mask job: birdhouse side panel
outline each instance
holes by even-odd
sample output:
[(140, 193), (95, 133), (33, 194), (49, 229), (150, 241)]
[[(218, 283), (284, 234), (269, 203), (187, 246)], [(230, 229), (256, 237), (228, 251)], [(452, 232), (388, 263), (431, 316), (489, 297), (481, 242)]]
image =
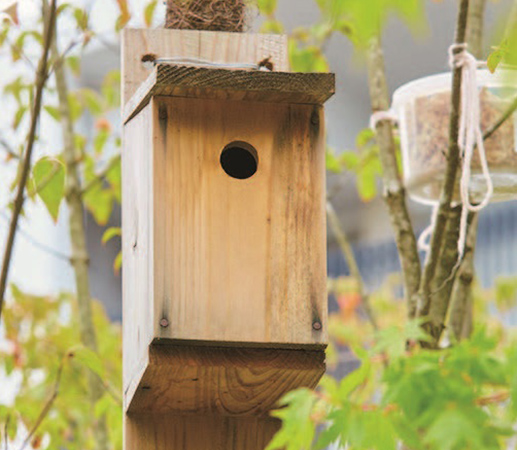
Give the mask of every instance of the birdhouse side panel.
[(325, 181), (322, 107), (311, 105), (296, 105), (255, 102), (155, 97), (153, 109), (154, 273), (154, 336), (159, 339), (195, 340), (262, 345), (323, 345), (326, 340), (326, 279), (324, 185)]
[(122, 167), (122, 196), (122, 200), (123, 303), (123, 331), (124, 387), (125, 399), (130, 399), (148, 363), (148, 347), (153, 338), (153, 267), (152, 224), (154, 215), (152, 197), (152, 103), (125, 125), (123, 136)]

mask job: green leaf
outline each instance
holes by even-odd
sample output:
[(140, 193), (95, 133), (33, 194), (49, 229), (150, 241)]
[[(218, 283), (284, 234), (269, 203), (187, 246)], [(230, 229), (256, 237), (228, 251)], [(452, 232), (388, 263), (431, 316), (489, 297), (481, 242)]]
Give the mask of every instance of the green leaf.
[(263, 33), (280, 34), (284, 33), (284, 29), (283, 25), (280, 21), (276, 20), (267, 20), (261, 25), (260, 32)]
[(392, 416), (391, 420), (394, 428), (396, 432), (399, 437), (407, 446), (413, 450), (424, 450), (424, 446), (420, 438), (418, 431), (412, 422), (407, 419), (403, 414), (397, 414)]
[(377, 193), (377, 187), (376, 172), (371, 165), (368, 165), (363, 167), (358, 171), (357, 176), (357, 187), (359, 195), (362, 201), (367, 202), (371, 201), (376, 197)]
[(46, 105), (48, 106), (44, 106), (44, 110), (55, 120), (59, 122), (61, 119), (61, 115), (59, 110), (57, 107)]
[(502, 60), (504, 55), (503, 51), (499, 48), (490, 53), (487, 59), (487, 67), (491, 73), (494, 73), (497, 67)]
[(101, 378), (104, 378), (105, 372), (103, 364), (98, 355), (93, 351), (83, 346), (79, 346), (71, 349), (68, 353), (68, 357), (73, 359), (80, 364), (84, 366), (97, 375)]
[(275, 435), (266, 448), (266, 450), (309, 450), (315, 435), (315, 425), (311, 418), (312, 410), (317, 398), (313, 391), (304, 388), (292, 391), (287, 394), (281, 399), (280, 404), (286, 407), (272, 412), (271, 415), (281, 419), (282, 423), (280, 431)]
[(86, 146), (87, 140), (85, 136), (79, 134), (75, 134), (74, 137), (74, 144), (76, 148), (82, 152), (84, 150)]
[(327, 149), (326, 156), (326, 166), (327, 170), (333, 173), (341, 173), (342, 170), (341, 165), (338, 159), (334, 153), (329, 149)]
[(289, 54), (292, 70), (298, 72), (328, 72), (329, 68), (327, 60), (319, 47), (314, 45), (304, 46), (300, 46), (295, 39), (289, 39)]
[(0, 47), (3, 46), (4, 43), (8, 35), (9, 29), (11, 29), (7, 26), (5, 26), (0, 32)]
[(4, 93), (12, 95), (15, 99), (19, 106), (22, 102), (22, 93), (30, 88), (23, 80), (22, 77), (18, 77), (10, 83), (6, 84), (4, 88)]
[(109, 131), (105, 129), (100, 129), (94, 138), (93, 145), (95, 153), (98, 154), (102, 153), (102, 151), (110, 135)]
[(517, 417), (517, 348), (514, 343), (513, 346), (509, 349), (508, 354), (509, 377), (510, 393), (510, 405), (512, 417), (513, 418)]
[(371, 364), (368, 359), (364, 359), (359, 367), (344, 378), (342, 380), (340, 384), (338, 393), (339, 397), (342, 401), (347, 400), (351, 393), (353, 392), (366, 382), (368, 378), (371, 373)]
[(104, 79), (101, 87), (101, 91), (105, 104), (109, 107), (118, 107), (120, 103), (120, 70), (113, 70), (106, 75)]
[(108, 412), (113, 405), (113, 400), (111, 396), (107, 393), (103, 393), (105, 394), (95, 403), (94, 412), (94, 416), (98, 419), (102, 417), (107, 415)]
[(115, 199), (121, 204), (121, 160), (120, 155), (115, 155), (109, 163), (110, 164), (114, 163), (111, 168), (106, 175), (106, 179), (110, 185)]
[(13, 126), (14, 130), (17, 130), (26, 113), (28, 110), (27, 106), (20, 106), (17, 110), (14, 117)]
[(147, 27), (149, 27), (152, 25), (154, 13), (157, 5), (157, 0), (151, 0), (146, 6), (144, 10), (144, 22)]
[(35, 184), (35, 192), (40, 197), (54, 221), (57, 221), (59, 213), (59, 208), (65, 192), (65, 170), (64, 166), (59, 160), (48, 157), (44, 157), (37, 161), (32, 170), (32, 174)]
[(99, 225), (106, 225), (111, 215), (113, 207), (113, 194), (99, 187), (90, 189), (84, 196), (87, 209), (91, 212), (94, 218)]
[(356, 147), (360, 149), (365, 146), (373, 140), (375, 136), (375, 132), (372, 129), (368, 128), (364, 128), (357, 134), (356, 139)]
[(101, 239), (102, 244), (106, 244), (108, 241), (117, 236), (121, 236), (121, 228), (119, 227), (110, 227), (103, 233), (102, 240)]
[(88, 15), (87, 13), (84, 9), (77, 7), (74, 10), (73, 15), (75, 19), (77, 27), (82, 31), (86, 31), (88, 28)]
[(384, 26), (391, 15), (395, 13), (409, 25), (414, 32), (419, 33), (425, 30), (424, 11), (424, 4), (422, 0), (346, 0), (317, 0), (324, 19), (332, 23), (335, 30), (342, 33), (350, 39), (353, 44), (361, 48), (365, 48), (371, 38), (381, 33)]
[(468, 448), (483, 450), (483, 442), (480, 429), (472, 423), (462, 411), (457, 409), (448, 409), (439, 415), (427, 432), (424, 439), (427, 444), (433, 444), (442, 450), (456, 450)]
[(345, 151), (339, 155), (339, 158), (342, 163), (346, 169), (352, 171), (356, 170), (359, 165), (359, 155), (354, 151)]
[(59, 5), (56, 10), (56, 16), (58, 16), (66, 10), (72, 8), (72, 5), (69, 3), (63, 3)]
[(122, 258), (122, 251), (119, 251), (114, 261), (113, 267), (115, 274), (118, 274), (122, 266), (123, 259)]
[(78, 99), (76, 93), (72, 92), (70, 92), (68, 96), (68, 100), (72, 121), (77, 121), (81, 116), (83, 112), (83, 108), (80, 101)]
[(79, 57), (77, 56), (70, 56), (66, 58), (66, 63), (69, 67), (72, 72), (75, 76), (79, 76), (81, 71), (81, 61)]
[(394, 325), (381, 329), (377, 332), (376, 340), (377, 342), (373, 349), (373, 353), (386, 353), (390, 359), (396, 359), (404, 356), (406, 349), (407, 341), (418, 342), (427, 342), (431, 339), (424, 331), (421, 326), (422, 320), (418, 319), (408, 320), (402, 327)]
[(257, 5), (259, 10), (261, 14), (263, 14), (267, 16), (271, 16), (275, 13), (277, 6), (277, 0), (257, 0)]

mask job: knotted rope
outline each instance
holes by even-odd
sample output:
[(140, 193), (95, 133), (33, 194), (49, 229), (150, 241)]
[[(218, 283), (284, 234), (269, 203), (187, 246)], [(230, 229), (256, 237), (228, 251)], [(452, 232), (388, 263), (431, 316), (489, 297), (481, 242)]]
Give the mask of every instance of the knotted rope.
[[(468, 226), (468, 213), (479, 211), (488, 205), (493, 193), (493, 186), (489, 171), (484, 145), (484, 140), (480, 125), (481, 115), (480, 97), (477, 82), (477, 67), (486, 63), (477, 61), (475, 57), (467, 51), (467, 43), (450, 45), (448, 52), (450, 69), (461, 68), (461, 95), (458, 145), (460, 149), (461, 165), (462, 171), (460, 181), (460, 195), (462, 207), (458, 240), (458, 265), (464, 256)], [(469, 190), (471, 178), (471, 164), (475, 148), (477, 148), (481, 165), (482, 171), (486, 186), (486, 192), (480, 203), (476, 204), (471, 203)], [(420, 234), (418, 241), (418, 249), (429, 252), (429, 239), (434, 229), (438, 208), (437, 204), (433, 209), (430, 225)], [(375, 130), (378, 122), (385, 120), (397, 122), (397, 116), (393, 110), (377, 111), (371, 115), (369, 124), (371, 129)]]
[[(481, 111), (479, 92), (477, 82), (477, 72), (478, 62), (474, 56), (468, 52), (466, 44), (454, 44), (449, 49), (449, 64), (452, 69), (462, 67), (460, 117), (459, 128), (458, 145), (461, 151), (462, 161), (462, 171), (460, 181), (460, 194), (462, 207), (458, 243), (458, 260), (462, 259), (464, 253), (468, 226), (467, 221), (469, 212), (477, 212), (487, 206), (493, 194), (493, 186), (489, 171), (484, 145), (483, 135), (480, 127)], [(471, 203), (469, 191), (471, 176), (471, 162), (476, 147), (477, 147), (483, 175), (486, 185), (486, 192), (480, 203), (476, 204)]]

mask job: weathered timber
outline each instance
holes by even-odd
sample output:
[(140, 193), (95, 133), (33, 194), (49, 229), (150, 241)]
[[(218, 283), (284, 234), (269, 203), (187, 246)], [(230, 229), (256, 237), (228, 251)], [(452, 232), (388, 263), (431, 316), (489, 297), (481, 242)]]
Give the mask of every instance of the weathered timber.
[(263, 450), (280, 426), (280, 422), (270, 417), (239, 417), (219, 416), (155, 414), (150, 412), (146, 414), (130, 414), (125, 417), (125, 450)]
[[(165, 97), (154, 97), (150, 103), (125, 126), (123, 163), (124, 183), (123, 231), (125, 386), (134, 386), (126, 394), (127, 405), (147, 366), (149, 346), (155, 339), (223, 343), (227, 345), (275, 348), (323, 348), (327, 338), (324, 184), (325, 180), (323, 119), (321, 106), (245, 102)], [(251, 144), (257, 150), (258, 170), (251, 178), (240, 180), (230, 177), (221, 167), (220, 156), (224, 146), (237, 139)]]
[(145, 68), (141, 61), (144, 55), (152, 54), (158, 57), (174, 57), (195, 58), (217, 62), (256, 64), (268, 57), (277, 71), (289, 71), (287, 44), (287, 39), (286, 35), (270, 34), (257, 34), (187, 30), (155, 29), (133, 29), (127, 28), (122, 31), (122, 105), (124, 106), (141, 84), (149, 75), (149, 70)]
[(264, 102), (298, 104), (322, 104), (334, 94), (335, 83), (334, 74), (328, 73), (302, 73), (253, 70), (237, 70), (225, 68), (211, 68), (160, 64), (154, 68), (152, 72), (136, 91), (124, 108), (124, 121), (127, 122), (145, 106), (153, 96), (164, 96), (259, 102)]
[(156, 413), (172, 412), (186, 414), (243, 416), (252, 415), (263, 415), (278, 405), (278, 400), (285, 394), (294, 388), (303, 387), (314, 388), (325, 371), (324, 350), (300, 350), (269, 348), (219, 347), (181, 343), (160, 342), (149, 347), (149, 361), (144, 373), (137, 386), (128, 386), (135, 391), (128, 413), (152, 411)]

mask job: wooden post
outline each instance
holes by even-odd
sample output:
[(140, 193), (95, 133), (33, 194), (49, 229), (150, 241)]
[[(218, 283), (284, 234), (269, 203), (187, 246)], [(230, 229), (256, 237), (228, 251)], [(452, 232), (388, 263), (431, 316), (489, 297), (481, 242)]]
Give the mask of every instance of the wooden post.
[[(213, 449), (262, 450), (278, 428), (278, 422), (267, 415), (283, 394), (296, 387), (314, 387), (324, 372), (324, 350), (327, 338), (324, 125), (322, 104), (334, 91), (334, 75), (287, 73), (286, 42), (283, 36), (168, 30), (125, 30), (123, 34), (123, 253), (125, 450)], [(270, 57), (275, 72), (161, 65), (147, 71), (141, 65), (142, 56), (151, 53), (161, 57), (190, 57), (222, 62), (256, 63)]]

